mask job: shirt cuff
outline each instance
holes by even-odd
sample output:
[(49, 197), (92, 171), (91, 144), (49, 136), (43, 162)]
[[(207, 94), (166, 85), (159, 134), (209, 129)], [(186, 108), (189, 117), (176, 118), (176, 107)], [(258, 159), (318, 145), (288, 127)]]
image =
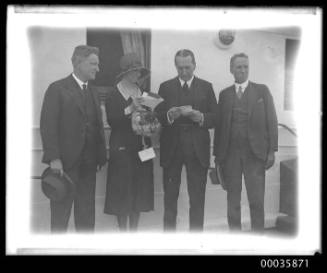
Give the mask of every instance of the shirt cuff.
[(199, 122), (199, 126), (201, 126), (202, 127), (204, 123), (204, 115), (205, 114), (201, 113), (201, 120)]

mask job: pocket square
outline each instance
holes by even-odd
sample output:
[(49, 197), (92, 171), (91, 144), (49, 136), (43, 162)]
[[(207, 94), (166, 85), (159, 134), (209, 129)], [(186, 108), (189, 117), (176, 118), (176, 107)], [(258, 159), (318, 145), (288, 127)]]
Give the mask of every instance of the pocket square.
[(258, 99), (257, 103), (259, 103), (263, 102), (263, 98), (259, 98), (261, 99)]

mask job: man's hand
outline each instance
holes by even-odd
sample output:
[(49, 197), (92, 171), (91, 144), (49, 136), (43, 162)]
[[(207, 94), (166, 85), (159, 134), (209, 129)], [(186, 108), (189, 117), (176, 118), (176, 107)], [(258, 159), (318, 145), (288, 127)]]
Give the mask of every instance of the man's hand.
[(275, 161), (275, 158), (274, 151), (270, 151), (268, 154), (268, 155), (265, 167), (266, 169), (267, 170), (272, 167)]
[(168, 115), (170, 120), (173, 121), (178, 118), (181, 114), (181, 109), (178, 107), (173, 107), (168, 110)]
[(60, 159), (54, 159), (56, 160), (52, 160), (50, 163), (50, 167), (53, 171), (58, 172), (59, 172), (62, 177), (63, 173), (63, 167), (62, 163)]
[(190, 116), (189, 115), (193, 110), (191, 105), (183, 105), (185, 106), (181, 106), (179, 107), (181, 111), (181, 115), (186, 117)]
[(186, 116), (188, 117), (193, 121), (197, 123), (198, 123), (202, 122), (203, 118), (203, 114), (199, 111), (197, 110), (193, 110)]

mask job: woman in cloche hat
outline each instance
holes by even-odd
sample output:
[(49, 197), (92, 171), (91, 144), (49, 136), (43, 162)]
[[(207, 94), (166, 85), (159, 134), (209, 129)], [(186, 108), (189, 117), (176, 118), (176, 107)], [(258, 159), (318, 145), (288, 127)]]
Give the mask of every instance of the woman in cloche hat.
[(137, 230), (140, 214), (142, 212), (147, 212), (154, 209), (153, 159), (142, 162), (139, 157), (138, 152), (144, 149), (144, 143), (151, 148), (151, 142), (150, 138), (144, 138), (142, 143), (142, 136), (136, 135), (132, 128), (131, 120), (131, 116), (134, 111), (140, 109), (142, 100), (142, 91), (139, 87), (141, 80), (149, 76), (150, 71), (143, 67), (138, 57), (135, 53), (130, 53), (123, 56), (120, 61), (120, 65), (121, 71), (117, 77), (117, 83), (113, 91), (109, 95), (106, 102), (106, 108), (107, 120), (111, 128), (110, 140), (109, 141), (110, 153), (108, 165), (106, 196), (104, 211), (107, 214), (116, 215), (119, 228), (122, 232), (126, 230), (129, 222), (129, 229), (134, 231)]

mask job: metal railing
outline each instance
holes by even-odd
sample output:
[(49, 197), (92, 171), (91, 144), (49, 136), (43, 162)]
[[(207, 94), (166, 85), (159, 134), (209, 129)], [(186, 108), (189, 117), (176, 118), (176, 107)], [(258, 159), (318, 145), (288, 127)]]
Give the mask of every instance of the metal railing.
[(297, 135), (295, 131), (286, 125), (282, 123), (278, 123), (278, 126), (280, 126), (287, 130), (288, 131), (293, 135), (297, 137)]

